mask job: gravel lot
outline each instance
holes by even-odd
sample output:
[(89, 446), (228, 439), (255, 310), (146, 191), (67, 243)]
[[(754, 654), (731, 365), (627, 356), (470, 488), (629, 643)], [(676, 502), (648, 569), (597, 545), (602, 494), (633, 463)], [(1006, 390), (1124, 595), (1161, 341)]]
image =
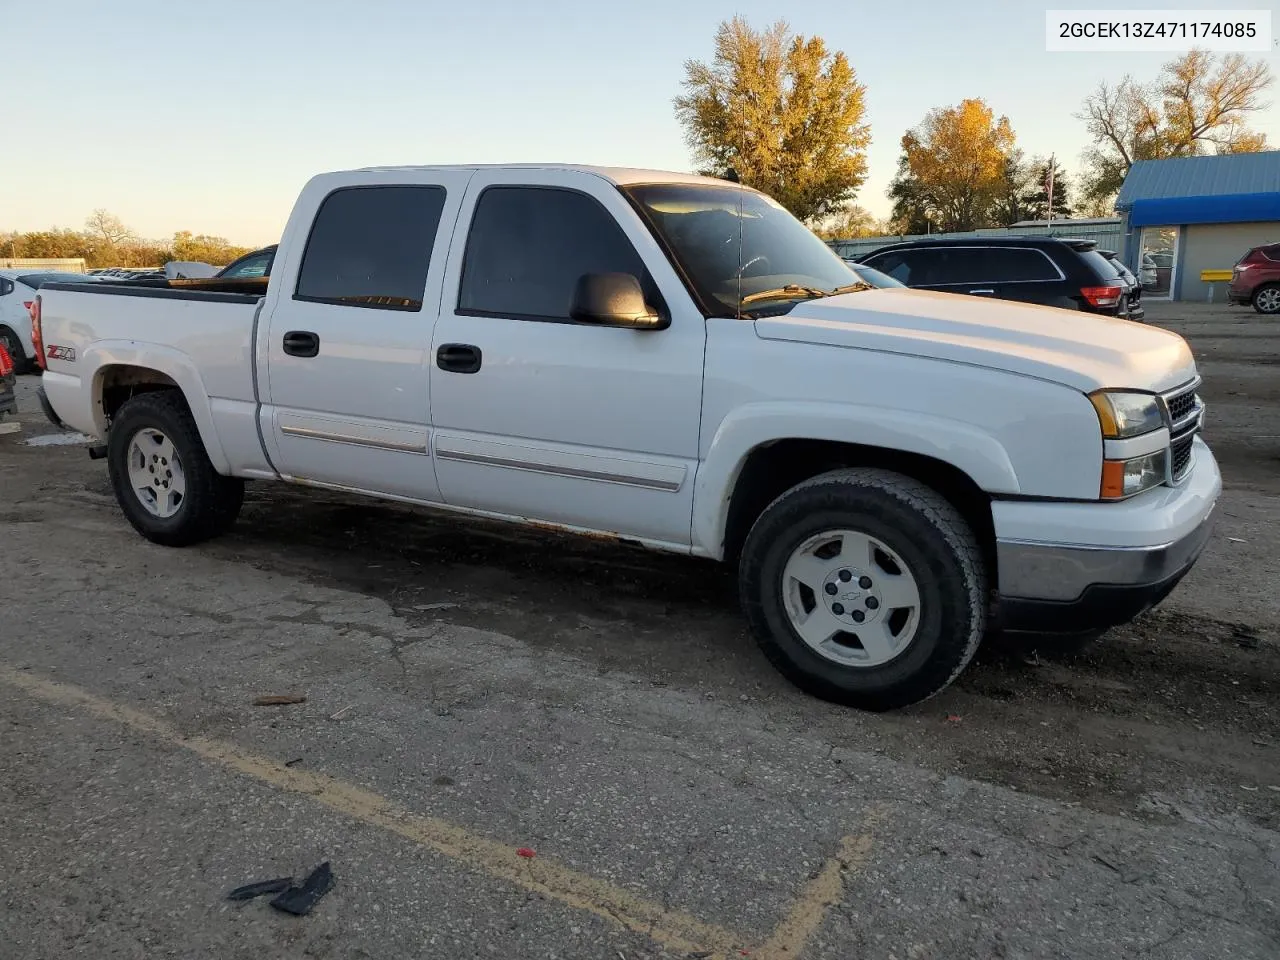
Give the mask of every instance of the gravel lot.
[[(82, 445), (27, 445), (53, 432), (34, 404), (35, 378), (22, 377), (23, 432), (0, 443), (0, 957), (577, 958), (728, 956), (934, 960), (961, 958), (1280, 957), (1280, 342), (1275, 321), (1228, 306), (1148, 304), (1148, 318), (1189, 338), (1206, 377), (1207, 433), (1227, 480), (1215, 537), (1197, 568), (1163, 606), (1071, 661), (991, 643), (957, 685), (931, 702), (893, 715), (865, 715), (811, 700), (781, 681), (745, 635), (727, 574), (714, 566), (282, 486), (253, 486), (235, 534), (203, 547), (176, 552), (142, 542), (118, 515), (101, 462), (89, 462)], [(337, 886), (305, 919), (222, 898), (237, 884), (305, 871), (330, 860)], [(265, 694), (306, 695), (295, 705), (253, 706)]]

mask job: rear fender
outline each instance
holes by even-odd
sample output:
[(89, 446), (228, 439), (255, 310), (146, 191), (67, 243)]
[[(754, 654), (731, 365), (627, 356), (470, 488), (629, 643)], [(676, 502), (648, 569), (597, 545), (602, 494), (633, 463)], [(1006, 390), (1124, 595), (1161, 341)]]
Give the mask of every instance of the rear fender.
[(105, 437), (107, 429), (106, 415), (102, 400), (104, 381), (111, 367), (129, 366), (157, 372), (172, 380), (181, 391), (191, 411), (207, 453), (215, 471), (229, 476), (231, 468), (215, 429), (209, 397), (195, 363), (189, 356), (171, 347), (130, 341), (98, 341), (89, 348), (81, 360), (83, 382), (91, 383), (92, 415), (98, 437)]

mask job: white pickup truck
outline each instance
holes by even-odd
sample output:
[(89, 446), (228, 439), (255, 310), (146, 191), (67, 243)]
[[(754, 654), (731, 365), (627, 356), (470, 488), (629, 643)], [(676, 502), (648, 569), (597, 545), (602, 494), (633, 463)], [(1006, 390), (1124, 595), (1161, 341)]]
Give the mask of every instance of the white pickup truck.
[(533, 165), (364, 169), (316, 176), (301, 193), (260, 294), (111, 284), (46, 284), (32, 313), (48, 415), (100, 440), (122, 512), (145, 538), (185, 546), (227, 531), (240, 509), (244, 480), (280, 480), (591, 534), (737, 565), (744, 613), (770, 660), (812, 694), (870, 709), (891, 709), (934, 695), (964, 670), (986, 629), (1088, 633), (1127, 621), (1165, 597), (1205, 546), (1222, 481), (1200, 431), (1203, 410), (1193, 356), (1181, 337), (1150, 326), (1050, 308), (906, 289), (868, 289), (826, 245), (769, 197), (729, 182), (653, 171)]

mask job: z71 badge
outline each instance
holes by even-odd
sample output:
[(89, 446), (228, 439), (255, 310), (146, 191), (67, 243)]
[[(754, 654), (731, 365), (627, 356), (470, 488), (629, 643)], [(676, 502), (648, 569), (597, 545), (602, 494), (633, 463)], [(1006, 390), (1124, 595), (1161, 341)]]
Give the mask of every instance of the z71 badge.
[(47, 358), (75, 362), (76, 356), (74, 347), (50, 345), (47, 348)]

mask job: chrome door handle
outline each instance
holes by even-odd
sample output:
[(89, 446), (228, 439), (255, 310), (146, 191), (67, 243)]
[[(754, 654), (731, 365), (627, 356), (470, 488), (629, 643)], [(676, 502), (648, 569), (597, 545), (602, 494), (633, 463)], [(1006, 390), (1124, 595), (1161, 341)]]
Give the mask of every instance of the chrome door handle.
[(982, 288), (984, 289), (974, 289), (967, 292), (971, 295), (994, 295), (994, 289)]

